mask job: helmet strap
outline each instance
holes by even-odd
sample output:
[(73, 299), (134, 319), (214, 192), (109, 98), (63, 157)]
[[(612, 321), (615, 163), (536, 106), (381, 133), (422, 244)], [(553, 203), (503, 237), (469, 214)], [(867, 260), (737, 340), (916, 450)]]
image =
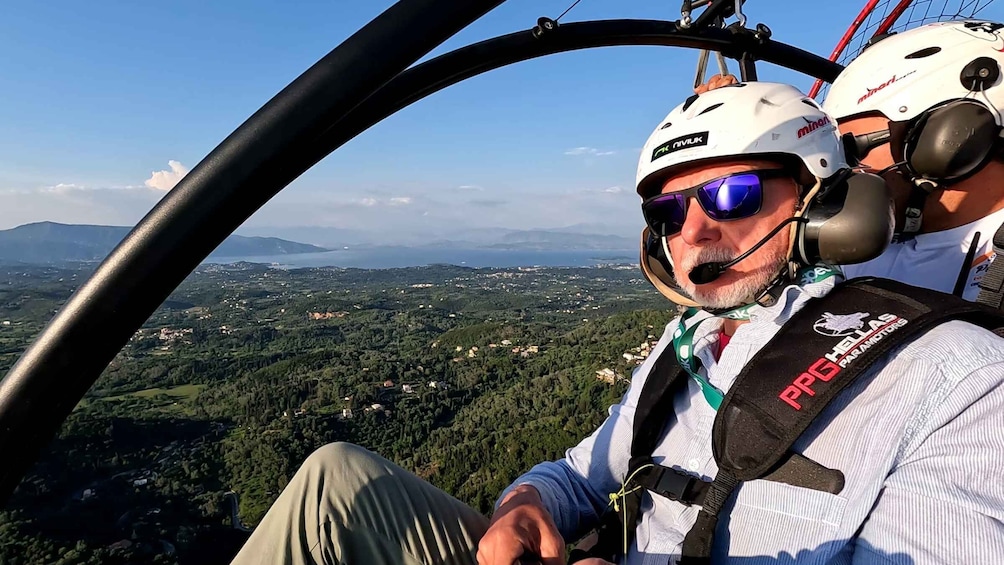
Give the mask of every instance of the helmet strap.
[[(823, 181), (819, 177), (815, 177), (815, 184), (808, 190), (799, 203), (794, 213), (794, 217), (800, 218), (806, 213), (813, 198), (819, 193), (823, 186)], [(793, 222), (789, 229), (789, 242), (787, 255), (788, 271), (788, 276), (793, 278), (798, 267), (797, 263), (792, 261), (793, 257), (794, 248), (801, 222)]]

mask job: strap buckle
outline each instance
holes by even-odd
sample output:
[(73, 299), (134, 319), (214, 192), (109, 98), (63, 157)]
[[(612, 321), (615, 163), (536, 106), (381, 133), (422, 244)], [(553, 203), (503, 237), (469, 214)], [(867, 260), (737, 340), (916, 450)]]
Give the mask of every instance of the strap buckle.
[(656, 466), (657, 471), (652, 478), (651, 486), (645, 485), (651, 491), (673, 501), (680, 502), (686, 506), (697, 505), (703, 505), (710, 483), (673, 468)]

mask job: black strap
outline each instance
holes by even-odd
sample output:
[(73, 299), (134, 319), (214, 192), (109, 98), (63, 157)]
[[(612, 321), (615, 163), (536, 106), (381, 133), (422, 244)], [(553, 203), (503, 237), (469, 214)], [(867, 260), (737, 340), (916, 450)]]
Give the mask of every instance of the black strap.
[[(839, 394), (870, 368), (872, 363), (921, 333), (947, 320), (960, 319), (994, 328), (1004, 326), (1004, 315), (980, 305), (966, 302), (958, 297), (887, 280), (860, 279), (838, 286), (823, 299), (811, 301), (790, 319), (775, 336), (741, 371), (718, 412), (713, 430), (713, 448), (719, 471), (694, 526), (685, 538), (681, 565), (710, 565), (715, 530), (724, 501), (742, 481), (763, 478), (772, 472), (785, 474), (778, 466), (799, 465), (799, 460), (786, 456), (795, 442)], [(835, 488), (842, 488), (842, 474)]]
[(952, 294), (956, 296), (963, 297), (969, 281), (969, 276), (972, 269), (972, 265), (981, 242), (980, 239), (982, 233), (977, 231), (974, 235), (959, 271), (955, 285), (953, 289)]
[(980, 291), (976, 300), (979, 303), (997, 309), (1001, 309), (1004, 302), (1004, 224), (1002, 224), (993, 235), (992, 246), (996, 256), (989, 266), (988, 270), (984, 275), (979, 284)]
[(710, 487), (704, 504), (698, 515), (694, 525), (684, 539), (679, 565), (711, 565), (711, 552), (714, 542), (714, 538), (719, 516), (725, 505), (740, 483), (738, 479), (726, 471), (719, 471)]
[(788, 452), (773, 471), (768, 472), (762, 479), (834, 494), (839, 494), (844, 487), (845, 477), (841, 471), (828, 468), (800, 454)]
[[(656, 360), (643, 386), (634, 415), (630, 462), (627, 477), (659, 484), (659, 478), (651, 476), (654, 469), (651, 456), (665, 429), (673, 420), (673, 396), (686, 383), (687, 375), (679, 365), (673, 348), (668, 344), (664, 351)], [(613, 562), (625, 552), (624, 548), (631, 543), (635, 534), (644, 486), (631, 479), (624, 484), (625, 495), (617, 501), (617, 510), (609, 509), (603, 514), (597, 532), (598, 539), (595, 545), (587, 551), (575, 550), (570, 554), (569, 564), (590, 557), (597, 557)]]
[(901, 231), (895, 235), (895, 241), (899, 242), (911, 239), (919, 232), (923, 219), (923, 210), (930, 191), (920, 187), (915, 186), (912, 190), (908, 199), (904, 214), (904, 220)]
[[(625, 554), (624, 547), (631, 542), (624, 539), (625, 529), (622, 515), (616, 512), (608, 511), (602, 515), (600, 524), (596, 530), (597, 537), (596, 542), (593, 546), (585, 550), (576, 548), (570, 552), (568, 561), (570, 565), (588, 558), (598, 558), (611, 562), (618, 562), (618, 557)], [(628, 522), (629, 526), (626, 530), (633, 540), (636, 526), (635, 522)]]
[(674, 418), (673, 410), (673, 398), (678, 389), (686, 383), (687, 375), (678, 362), (671, 344), (667, 344), (666, 348), (656, 361), (651, 370), (640, 394), (633, 423), (633, 434), (631, 448), (632, 459), (639, 457), (648, 459), (663, 436), (663, 430), (671, 424)]

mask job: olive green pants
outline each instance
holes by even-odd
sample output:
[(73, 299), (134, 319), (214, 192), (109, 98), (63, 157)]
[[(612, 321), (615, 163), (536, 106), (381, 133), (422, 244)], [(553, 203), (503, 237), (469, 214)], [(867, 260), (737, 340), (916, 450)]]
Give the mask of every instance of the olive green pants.
[(309, 456), (259, 524), (232, 563), (236, 565), (324, 565), (347, 564), (373, 565), (388, 564), (426, 565), (476, 563), (477, 543), (488, 527), (488, 520), (473, 509), (411, 473), (378, 455), (353, 444), (333, 443), (322, 447)]

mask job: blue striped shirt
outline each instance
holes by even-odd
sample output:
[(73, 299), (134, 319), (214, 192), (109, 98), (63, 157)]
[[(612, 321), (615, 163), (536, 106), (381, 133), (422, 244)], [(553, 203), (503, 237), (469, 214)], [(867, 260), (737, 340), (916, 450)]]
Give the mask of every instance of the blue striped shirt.
[[(843, 471), (847, 483), (838, 495), (762, 480), (744, 483), (728, 505), (729, 517), (719, 523), (713, 562), (748, 565), (893, 563), (907, 565), (1004, 563), (1004, 385), (1004, 341), (987, 330), (953, 320), (931, 330), (874, 365), (835, 400), (792, 449), (828, 467)], [(672, 321), (648, 360), (637, 370), (622, 401), (609, 409), (609, 417), (591, 436), (567, 451), (563, 460), (539, 464), (512, 483), (536, 486), (566, 541), (573, 541), (593, 527), (627, 472), (634, 414), (638, 397), (654, 361), (669, 345), (676, 320)], [(721, 320), (708, 320), (697, 329), (693, 347), (703, 363), (705, 376), (718, 388), (726, 392), (744, 365), (809, 298), (825, 295), (836, 283), (831, 279), (801, 287), (790, 286), (775, 306), (754, 308), (750, 322), (739, 327), (718, 361), (714, 358)], [(654, 462), (712, 479), (717, 471), (710, 442), (715, 413), (692, 381), (674, 400), (676, 418), (653, 453)], [(624, 563), (648, 565), (674, 563), (699, 509), (646, 494), (636, 537)], [(710, 316), (703, 312), (688, 322), (696, 323)]]

